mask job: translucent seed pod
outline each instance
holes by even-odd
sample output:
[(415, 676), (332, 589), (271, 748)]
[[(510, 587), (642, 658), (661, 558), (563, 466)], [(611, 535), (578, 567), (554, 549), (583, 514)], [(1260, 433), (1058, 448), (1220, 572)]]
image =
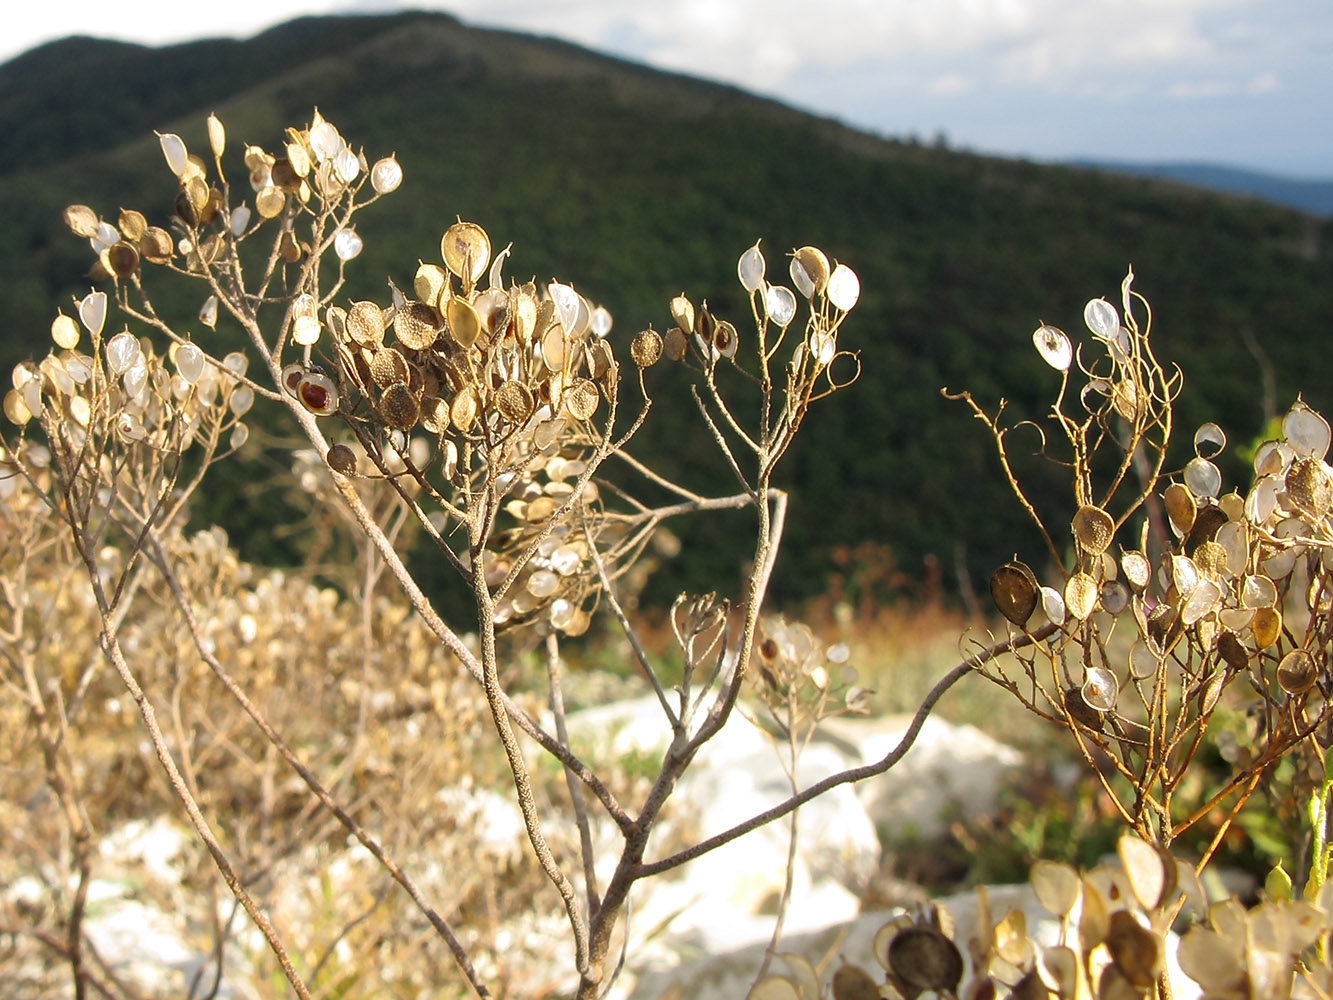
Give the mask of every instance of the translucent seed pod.
[(1033, 333), (1033, 343), (1044, 361), (1053, 368), (1060, 371), (1067, 371), (1072, 364), (1073, 352), (1071, 343), (1067, 335), (1061, 330), (1053, 326), (1043, 325)]
[(766, 263), (758, 242), (746, 251), (740, 256), (738, 263), (738, 275), (740, 282), (747, 292), (754, 293), (763, 285), (766, 269)]

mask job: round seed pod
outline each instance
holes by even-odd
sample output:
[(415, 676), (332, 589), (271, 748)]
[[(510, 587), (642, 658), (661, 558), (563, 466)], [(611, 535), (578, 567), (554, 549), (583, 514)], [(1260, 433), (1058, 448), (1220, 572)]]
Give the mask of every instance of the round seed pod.
[(140, 252), (143, 258), (156, 265), (161, 265), (169, 262), (173, 255), (175, 248), (170, 234), (165, 230), (158, 227), (149, 227), (139, 242)]
[(1110, 515), (1100, 508), (1092, 505), (1082, 505), (1076, 513), (1071, 524), (1073, 535), (1083, 549), (1092, 554), (1100, 554), (1108, 548), (1114, 532), (1114, 523)]
[(1271, 607), (1260, 607), (1255, 610), (1251, 623), (1251, 630), (1257, 646), (1261, 649), (1267, 648), (1277, 642), (1281, 635), (1282, 619), (1280, 612)]
[(1294, 463), (1288, 471), (1285, 478), (1287, 495), (1302, 511), (1320, 518), (1333, 503), (1333, 482), (1326, 471), (1322, 461), (1312, 458), (1303, 458)]
[(415, 273), (413, 286), (415, 294), (419, 300), (433, 307), (439, 308), (441, 294), (448, 285), (449, 278), (444, 269), (434, 264), (421, 263)]
[(685, 332), (677, 327), (672, 327), (664, 336), (664, 350), (668, 358), (673, 361), (683, 361), (688, 351), (688, 338)]
[(479, 409), (475, 389), (467, 385), (455, 397), (450, 407), (450, 420), (454, 427), (465, 432), (471, 428), (476, 418)]
[(1065, 588), (1065, 603), (1068, 613), (1074, 618), (1080, 621), (1086, 620), (1092, 613), (1096, 606), (1100, 591), (1095, 579), (1087, 573), (1079, 572), (1070, 577)]
[(1287, 654), (1278, 665), (1275, 678), (1284, 691), (1293, 696), (1304, 694), (1314, 686), (1318, 678), (1318, 667), (1313, 657), (1305, 649), (1296, 649)]
[(281, 371), (280, 382), (283, 389), (294, 398), (299, 399), (298, 388), (306, 373), (304, 367), (298, 363), (290, 363)]
[(592, 417), (600, 401), (600, 394), (595, 383), (585, 378), (577, 378), (568, 388), (565, 392), (563, 402), (564, 409), (576, 420), (586, 420)]
[(412, 350), (424, 350), (432, 346), (438, 338), (443, 325), (440, 315), (435, 308), (420, 301), (413, 300), (407, 302), (395, 312), (393, 324), (397, 339), (404, 346)]
[(1104, 726), (1104, 716), (1102, 712), (1091, 707), (1084, 698), (1080, 688), (1071, 687), (1063, 690), (1064, 706), (1070, 717), (1075, 723), (1095, 732), (1100, 732)]
[(844, 964), (834, 972), (832, 987), (834, 1000), (878, 1000), (881, 996), (878, 986), (872, 977), (856, 965)]
[(459, 221), (447, 229), (441, 240), (441, 255), (448, 269), (470, 286), (484, 273), (490, 258), (491, 246), (487, 233), (477, 224)]
[(92, 239), (98, 235), (100, 221), (96, 213), (88, 205), (69, 205), (62, 214), (65, 224), (76, 235), (86, 239)]
[(1224, 630), (1218, 639), (1217, 647), (1219, 655), (1232, 672), (1238, 672), (1247, 666), (1249, 659), (1249, 655), (1243, 644), (1233, 632)]
[(631, 359), (639, 368), (647, 368), (654, 364), (661, 358), (664, 348), (663, 338), (654, 330), (650, 328), (640, 332), (633, 338), (630, 348)]
[(995, 571), (990, 580), (990, 591), (996, 607), (1007, 620), (1020, 627), (1030, 618), (1037, 605), (1040, 589), (1034, 574), (1028, 566), (1018, 561), (1011, 561)]
[(481, 319), (476, 310), (468, 301), (459, 297), (453, 297), (448, 300), (446, 311), (449, 331), (455, 342), (463, 348), (471, 347), (478, 339), (482, 329)]
[(298, 383), (296, 394), (299, 401), (311, 412), (319, 416), (330, 416), (337, 411), (339, 402), (336, 386), (328, 377), (318, 373), (306, 373)]
[(353, 303), (347, 314), (345, 326), (348, 338), (359, 345), (369, 347), (378, 347), (382, 344), (385, 327), (383, 312), (377, 303), (370, 301), (360, 301)]
[(419, 406), (416, 398), (405, 384), (397, 383), (390, 386), (384, 393), (380, 400), (379, 411), (385, 422), (390, 427), (405, 431), (411, 430), (416, 424), (420, 414)]
[(502, 384), (495, 394), (494, 399), (495, 408), (505, 419), (515, 424), (522, 424), (532, 412), (534, 404), (532, 393), (523, 383), (512, 380)]
[(118, 227), (126, 240), (133, 242), (137, 242), (142, 239), (148, 228), (148, 224), (144, 215), (140, 211), (121, 209), (118, 220)]
[(1118, 684), (1113, 673), (1105, 668), (1095, 667), (1087, 669), (1084, 683), (1080, 691), (1080, 697), (1087, 706), (1097, 712), (1106, 712), (1113, 709), (1118, 695)]
[(399, 351), (391, 347), (376, 351), (372, 357), (369, 366), (371, 376), (376, 385), (383, 389), (398, 383), (408, 383), (410, 376), (407, 361)]
[(892, 973), (900, 981), (918, 991), (932, 990), (944, 993), (954, 993), (962, 977), (963, 960), (955, 944), (939, 930), (930, 927), (914, 926), (900, 931), (888, 945), (888, 958)]
[(1192, 556), (1192, 560), (1202, 575), (1215, 579), (1220, 579), (1227, 574), (1228, 558), (1226, 547), (1214, 541), (1206, 541), (1196, 547)]
[(822, 294), (830, 278), (830, 266), (826, 255), (816, 247), (806, 246), (794, 252), (789, 270), (793, 280), (806, 298), (810, 298), (817, 294)]
[(1171, 524), (1178, 534), (1182, 536), (1187, 533), (1193, 524), (1196, 512), (1196, 503), (1193, 495), (1184, 484), (1174, 483), (1163, 493), (1163, 502)]
[(133, 244), (122, 240), (103, 251), (99, 256), (103, 266), (110, 273), (119, 279), (129, 279), (138, 268), (139, 260), (139, 252)]
[(1136, 550), (1122, 553), (1121, 565), (1126, 577), (1134, 588), (1141, 590), (1148, 585), (1151, 575), (1151, 566), (1149, 561), (1143, 553)]
[(350, 476), (356, 474), (357, 468), (356, 456), (352, 449), (344, 444), (335, 444), (328, 451), (326, 455), (326, 461), (333, 470), (341, 474)]

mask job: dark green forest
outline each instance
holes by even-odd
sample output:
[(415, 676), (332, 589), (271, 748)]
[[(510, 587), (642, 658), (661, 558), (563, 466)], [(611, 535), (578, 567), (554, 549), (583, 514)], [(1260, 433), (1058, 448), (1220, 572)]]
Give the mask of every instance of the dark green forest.
[[(950, 589), (962, 564), (978, 580), (1015, 552), (1040, 552), (1019, 508), (1007, 494), (985, 430), (939, 390), (969, 388), (989, 411), (1005, 396), (1015, 417), (1040, 417), (1056, 387), (1056, 375), (1036, 356), (1030, 334), (1043, 321), (1083, 337), (1082, 304), (1099, 294), (1115, 300), (1128, 265), (1153, 306), (1157, 357), (1180, 364), (1187, 382), (1177, 412), (1182, 464), (1196, 424), (1215, 419), (1236, 444), (1250, 441), (1301, 392), (1318, 409), (1333, 405), (1319, 352), (1333, 307), (1330, 256), (1333, 223), (1247, 199), (1210, 194), (1163, 181), (1000, 159), (869, 135), (729, 88), (628, 64), (552, 40), (470, 28), (442, 14), (297, 20), (244, 42), (217, 40), (158, 49), (79, 38), (49, 44), (0, 67), (0, 212), (8, 237), (0, 246), (0, 361), (44, 352), (55, 309), (87, 291), (92, 254), (60, 221), (61, 209), (78, 201), (111, 218), (124, 206), (166, 225), (175, 191), (153, 132), (175, 131), (201, 150), (209, 111), (225, 120), (239, 166), (240, 142), (275, 146), (285, 126), (308, 123), (314, 106), (372, 159), (394, 151), (406, 174), (401, 190), (357, 219), (366, 247), (346, 288), (347, 298), (387, 298), (386, 278), (409, 287), (418, 259), (435, 260), (441, 232), (458, 216), (482, 224), (498, 247), (514, 242), (508, 275), (567, 280), (615, 315), (614, 339), (671, 325), (666, 302), (683, 290), (744, 330), (749, 318), (735, 273), (737, 255), (762, 236), (771, 274), (785, 272), (784, 252), (813, 243), (859, 272), (863, 292), (839, 345), (861, 351), (862, 379), (816, 408), (784, 474), (795, 495), (776, 591), (791, 598), (823, 591), (839, 555), (865, 541), (887, 547), (909, 591), (936, 570)], [(640, 445), (688, 483), (731, 489), (677, 373), (654, 369), (649, 382), (661, 402)], [(240, 465), (199, 516), (219, 519), (245, 551), (259, 498)], [(719, 536), (686, 536), (698, 582), (729, 589), (742, 557)], [(167, 302), (189, 321), (198, 301)], [(1225, 470), (1234, 484), (1245, 472), (1238, 460)]]

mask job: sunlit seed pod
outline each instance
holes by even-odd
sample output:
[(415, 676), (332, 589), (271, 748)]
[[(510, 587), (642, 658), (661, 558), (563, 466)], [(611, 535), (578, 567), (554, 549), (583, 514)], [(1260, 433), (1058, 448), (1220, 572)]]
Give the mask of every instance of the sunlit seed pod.
[(1056, 589), (1043, 585), (1039, 589), (1040, 603), (1047, 620), (1056, 625), (1063, 625), (1066, 617), (1066, 610), (1063, 597)]
[(34, 415), (26, 403), (21, 392), (16, 389), (11, 389), (5, 394), (3, 407), (6, 418), (15, 425), (22, 426), (28, 423)]
[(789, 273), (800, 294), (808, 300), (819, 294), (823, 294), (830, 279), (830, 264), (825, 254), (814, 246), (805, 246), (793, 252), (789, 268)]
[(1070, 577), (1066, 584), (1064, 596), (1066, 609), (1070, 616), (1079, 621), (1083, 621), (1090, 617), (1096, 606), (1100, 593), (1100, 589), (1095, 579), (1087, 573), (1079, 572)]
[(1237, 633), (1242, 631), (1249, 626), (1253, 618), (1255, 609), (1244, 607), (1219, 609), (1218, 616), (1219, 624), (1224, 628)]
[(899, 931), (888, 945), (887, 956), (892, 972), (901, 982), (918, 991), (931, 990), (947, 994), (954, 993), (962, 977), (964, 966), (962, 957), (954, 943), (938, 929), (926, 926), (912, 926)]
[(1283, 435), (1298, 456), (1305, 458), (1323, 459), (1328, 451), (1330, 443), (1330, 427), (1327, 421), (1316, 411), (1299, 398), (1283, 419)]
[(283, 368), (280, 377), (280, 383), (282, 388), (295, 399), (299, 399), (299, 386), (306, 373), (304, 367), (298, 363), (290, 363)]
[(1197, 509), (1195, 498), (1189, 488), (1182, 484), (1172, 483), (1163, 494), (1163, 503), (1172, 526), (1178, 535), (1183, 536), (1189, 531), (1193, 524)]
[(1276, 509), (1279, 495), (1285, 485), (1284, 479), (1276, 475), (1266, 475), (1256, 480), (1247, 496), (1245, 506), (1246, 519), (1256, 526), (1261, 527), (1267, 523)]
[(484, 338), (488, 343), (503, 335), (508, 329), (510, 318), (510, 295), (499, 288), (493, 287), (475, 296), (472, 304), (479, 318)]
[(335, 235), (333, 245), (335, 253), (339, 260), (344, 261), (352, 260), (360, 254), (364, 247), (363, 239), (353, 229), (342, 229)]
[(549, 496), (539, 496), (528, 503), (525, 516), (528, 521), (535, 523), (545, 522), (552, 516), (557, 506), (556, 502)]
[(1103, 610), (1113, 616), (1118, 615), (1128, 607), (1130, 599), (1130, 592), (1128, 587), (1120, 581), (1107, 581), (1101, 586), (1098, 599)]
[(1196, 457), (1185, 466), (1184, 473), (1185, 484), (1196, 497), (1207, 497), (1216, 498), (1221, 488), (1221, 472), (1210, 460)]
[(1071, 865), (1045, 860), (1037, 860), (1030, 870), (1029, 882), (1037, 899), (1049, 912), (1058, 917), (1064, 917), (1071, 912), (1080, 894), (1081, 882), (1078, 872)]
[(1114, 306), (1103, 298), (1098, 298), (1089, 301), (1085, 306), (1084, 317), (1085, 322), (1091, 332), (1100, 339), (1110, 341), (1116, 338), (1120, 328), (1119, 316)]
[(1130, 675), (1137, 680), (1145, 680), (1156, 675), (1162, 660), (1148, 643), (1138, 639), (1131, 647), (1129, 659), (1129, 665)]
[(170, 170), (179, 177), (185, 172), (188, 157), (188, 150), (180, 136), (173, 133), (158, 133), (159, 142), (165, 159)]
[(118, 436), (123, 440), (129, 442), (142, 441), (146, 436), (146, 430), (137, 415), (126, 412), (120, 414), (116, 420), (115, 429)]
[(1318, 667), (1313, 657), (1305, 649), (1295, 649), (1290, 652), (1280, 661), (1275, 674), (1279, 686), (1289, 695), (1298, 696), (1310, 690), (1315, 684), (1318, 678)]
[(337, 411), (339, 403), (337, 389), (331, 379), (319, 373), (305, 373), (297, 385), (296, 394), (299, 401), (311, 412), (319, 416), (329, 416)]
[(191, 342), (175, 345), (174, 360), (179, 375), (189, 384), (195, 383), (203, 373), (206, 363), (204, 352)]
[(414, 292), (418, 300), (436, 308), (441, 308), (441, 296), (448, 284), (449, 279), (446, 271), (437, 265), (422, 262), (419, 266), (414, 276), (413, 286)]
[(255, 398), (254, 390), (248, 385), (239, 385), (233, 389), (228, 399), (228, 407), (235, 416), (241, 417), (250, 410), (253, 405)]
[(232, 429), (228, 440), (229, 448), (234, 451), (239, 449), (248, 441), (249, 433), (247, 424), (237, 422)]
[(389, 387), (380, 399), (379, 411), (387, 426), (406, 431), (411, 430), (416, 424), (420, 414), (418, 402), (405, 384), (397, 383)]
[(66, 370), (62, 361), (53, 354), (49, 354), (39, 363), (39, 370), (44, 382), (44, 386), (48, 388), (54, 388), (57, 393), (63, 396), (71, 396), (75, 391), (75, 383)]
[(494, 394), (494, 407), (505, 419), (514, 424), (523, 424), (531, 414), (534, 407), (533, 393), (522, 382), (512, 380), (504, 382)]
[(600, 401), (600, 394), (595, 383), (585, 378), (578, 378), (564, 391), (563, 408), (575, 420), (588, 420), (593, 416)]
[(1039, 598), (1040, 588), (1032, 571), (1027, 565), (1016, 560), (1003, 565), (993, 573), (989, 584), (992, 598), (998, 610), (1010, 623), (1022, 627), (1034, 612)]
[(79, 326), (72, 317), (67, 316), (63, 312), (59, 312), (57, 316), (52, 322), (50, 331), (53, 342), (59, 347), (65, 350), (72, 350), (78, 343), (80, 336)]
[(1282, 617), (1279, 611), (1272, 607), (1262, 607), (1255, 609), (1251, 624), (1251, 632), (1258, 648), (1265, 649), (1277, 642), (1281, 635)]
[(1126, 379), (1115, 383), (1112, 389), (1112, 404), (1117, 414), (1126, 420), (1132, 422), (1136, 419), (1138, 412), (1138, 390), (1133, 382)]
[(164, 264), (170, 261), (175, 251), (174, 244), (170, 235), (167, 231), (158, 227), (150, 227), (139, 242), (139, 247), (142, 257), (151, 263), (159, 265)]
[(1290, 548), (1278, 552), (1260, 564), (1260, 568), (1265, 575), (1274, 580), (1281, 580), (1288, 576), (1295, 566), (1298, 556), (1294, 548)]
[(315, 316), (303, 315), (295, 318), (292, 327), (292, 339), (294, 343), (303, 346), (311, 346), (318, 342), (321, 329), (321, 324)]
[(401, 184), (403, 177), (403, 170), (393, 155), (377, 160), (370, 172), (372, 187), (378, 194), (387, 194), (396, 190)]
[(640, 368), (647, 368), (654, 364), (661, 358), (664, 348), (664, 342), (662, 336), (650, 328), (639, 332), (633, 339), (630, 346), (630, 353), (632, 361)]
[(455, 275), (461, 278), (469, 287), (484, 274), (490, 259), (491, 246), (489, 237), (481, 227), (475, 224), (459, 221), (447, 229), (441, 240), (441, 254), (446, 267)]
[(142, 350), (138, 341), (129, 331), (123, 331), (114, 336), (106, 343), (105, 352), (107, 363), (113, 373), (118, 375), (123, 373), (142, 358)]
[(766, 263), (757, 240), (755, 245), (745, 251), (738, 260), (737, 271), (740, 282), (747, 292), (752, 293), (761, 287), (763, 283), (766, 269)]
[(1170, 572), (1171, 584), (1182, 597), (1187, 599), (1198, 585), (1200, 576), (1198, 569), (1189, 557), (1178, 555), (1170, 556)]
[(1216, 423), (1209, 422), (1200, 426), (1196, 432), (1193, 441), (1196, 456), (1205, 459), (1215, 458), (1226, 446), (1226, 435)]
[(383, 312), (376, 302), (362, 300), (353, 303), (347, 313), (346, 334), (351, 341), (362, 346), (377, 348), (382, 345), (386, 326)]
[(256, 191), (255, 202), (256, 211), (264, 219), (273, 219), (282, 214), (286, 206), (286, 195), (278, 186), (270, 184)]
[(1244, 521), (1229, 521), (1218, 529), (1214, 541), (1223, 548), (1226, 555), (1225, 566), (1225, 575), (1234, 576), (1244, 572), (1248, 559), (1248, 531)]
[(728, 321), (723, 320), (716, 325), (712, 338), (712, 348), (719, 356), (730, 359), (735, 357), (739, 342), (739, 337), (735, 327)]
[(559, 586), (559, 579), (556, 574), (548, 570), (536, 570), (528, 577), (526, 588), (534, 597), (545, 598), (555, 593)]
[(1216, 609), (1222, 597), (1222, 590), (1218, 583), (1210, 579), (1202, 579), (1189, 595), (1181, 610), (1181, 621), (1187, 627), (1192, 626)]
[(782, 286), (768, 285), (765, 290), (764, 301), (765, 312), (768, 318), (779, 326), (784, 328), (791, 323), (795, 315), (797, 302), (794, 294), (788, 289)]
[(1048, 325), (1042, 325), (1033, 334), (1033, 343), (1044, 361), (1053, 368), (1060, 371), (1067, 371), (1072, 363), (1073, 351), (1071, 343), (1067, 335), (1061, 329)]
[(1265, 576), (1259, 575), (1248, 575), (1243, 579), (1240, 591), (1240, 606), (1248, 608), (1258, 608), (1275, 606), (1277, 602), (1277, 590), (1272, 580)]
[[(393, 326), (397, 340), (405, 347), (415, 351), (424, 350), (432, 346), (437, 340), (443, 327), (443, 323), (437, 310), (421, 301), (410, 300), (394, 312)], [(349, 325), (351, 321), (351, 313), (349, 313)], [(456, 300), (451, 300), (451, 307)]]
[(346, 184), (350, 184), (359, 175), (361, 168), (360, 160), (350, 148), (345, 146), (333, 159), (334, 169), (339, 180)]
[(1147, 586), (1151, 576), (1151, 565), (1144, 554), (1136, 550), (1123, 552), (1120, 560), (1122, 569), (1131, 586), (1136, 589), (1141, 590)]
[(1267, 441), (1260, 444), (1256, 449), (1253, 464), (1257, 476), (1265, 476), (1283, 473), (1290, 463), (1294, 455), (1291, 445), (1284, 441)]
[(1109, 514), (1100, 508), (1092, 505), (1084, 505), (1079, 508), (1071, 522), (1071, 529), (1075, 539), (1083, 549), (1091, 554), (1097, 555), (1107, 550), (1113, 537), (1114, 523)]
[(1317, 518), (1326, 513), (1333, 502), (1333, 483), (1322, 460), (1312, 458), (1303, 458), (1293, 462), (1285, 477), (1285, 486), (1288, 497), (1300, 510)]
[(695, 316), (694, 306), (684, 294), (673, 297), (669, 305), (670, 313), (677, 327), (687, 334), (694, 332)]
[(446, 439), (442, 442), (441, 451), (442, 455), (441, 466), (441, 473), (446, 481), (452, 481), (458, 470), (458, 449), (455, 443), (450, 439)]
[(448, 299), (446, 307), (447, 324), (451, 336), (455, 343), (464, 348), (468, 348), (477, 342), (483, 327), (479, 316), (473, 306), (465, 299), (455, 296)]
[(148, 224), (144, 215), (140, 211), (122, 209), (119, 214), (117, 226), (126, 241), (137, 244), (147, 232)]
[(456, 429), (465, 432), (470, 430), (477, 417), (478, 407), (476, 392), (470, 385), (462, 389), (454, 398), (450, 407), (450, 421)]
[(598, 338), (603, 338), (607, 336), (612, 328), (613, 318), (610, 312), (604, 306), (598, 305), (591, 311), (589, 325), (591, 333)]
[(105, 292), (96, 291), (88, 293), (78, 304), (78, 312), (80, 321), (94, 338), (102, 332), (107, 311), (107, 297)]
[(98, 235), (100, 220), (95, 212), (89, 206), (76, 204), (67, 207), (62, 214), (65, 224), (77, 236), (87, 239), (93, 239)]
[(851, 268), (839, 262), (828, 279), (825, 293), (828, 300), (835, 308), (844, 312), (850, 311), (859, 300), (860, 288), (859, 278)]

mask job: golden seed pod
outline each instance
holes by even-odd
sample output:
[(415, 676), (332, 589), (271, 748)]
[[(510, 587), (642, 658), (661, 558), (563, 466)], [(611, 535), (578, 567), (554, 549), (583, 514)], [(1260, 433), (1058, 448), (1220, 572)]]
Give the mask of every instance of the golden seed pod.
[(1067, 612), (1074, 618), (1081, 621), (1086, 620), (1092, 613), (1096, 606), (1100, 591), (1095, 579), (1087, 573), (1080, 572), (1073, 575), (1067, 582), (1064, 595)]
[(1073, 535), (1083, 549), (1091, 554), (1099, 555), (1109, 547), (1114, 531), (1114, 523), (1110, 515), (1100, 508), (1092, 505), (1083, 505), (1078, 509), (1071, 523)]
[(51, 324), (51, 336), (54, 343), (59, 347), (65, 350), (72, 350), (78, 343), (80, 336), (80, 329), (78, 323), (71, 317), (60, 312)]
[(1021, 628), (1033, 614), (1039, 600), (1040, 590), (1034, 574), (1026, 564), (1012, 560), (995, 571), (990, 580), (990, 591), (996, 607), (1007, 620)]
[(1294, 463), (1288, 471), (1285, 480), (1286, 490), (1289, 498), (1304, 512), (1317, 518), (1326, 513), (1333, 502), (1333, 483), (1320, 460), (1313, 458), (1304, 458)]
[(1175, 483), (1167, 488), (1163, 495), (1163, 502), (1170, 521), (1177, 534), (1184, 536), (1193, 524), (1197, 508), (1193, 494), (1183, 484)]
[(432, 434), (441, 434), (448, 430), (450, 416), (448, 405), (440, 398), (431, 396), (424, 399), (421, 408), (421, 424), (424, 430)]
[(686, 334), (694, 332), (695, 312), (693, 305), (685, 295), (681, 294), (673, 298), (670, 303), (670, 313), (677, 326)]
[(514, 292), (511, 306), (514, 334), (520, 345), (527, 347), (531, 342), (538, 323), (539, 307), (533, 284), (528, 284)]
[(481, 324), (482, 332), (487, 335), (486, 341), (493, 341), (497, 336), (502, 335), (508, 326), (510, 318), (510, 299), (509, 294), (498, 288), (491, 288), (485, 292), (478, 294), (472, 302)]
[(375, 348), (382, 346), (386, 326), (381, 308), (376, 302), (363, 300), (353, 303), (347, 314), (346, 329), (348, 338), (358, 345)]
[(165, 264), (170, 261), (174, 253), (174, 246), (170, 233), (158, 227), (149, 227), (138, 242), (141, 255), (151, 263), (159, 265)]
[(486, 231), (476, 224), (459, 221), (447, 229), (441, 241), (441, 255), (447, 268), (471, 287), (485, 271), (490, 257), (491, 245)]
[(1225, 547), (1214, 541), (1209, 540), (1201, 543), (1193, 551), (1192, 560), (1202, 575), (1216, 579), (1221, 579), (1226, 575), (1228, 562), (1227, 551)]
[(104, 267), (112, 274), (119, 279), (127, 279), (132, 276), (139, 266), (139, 251), (131, 244), (123, 240), (101, 252), (99, 257)]
[(588, 378), (578, 378), (565, 390), (563, 402), (564, 409), (576, 420), (586, 420), (592, 417), (600, 401), (600, 394), (595, 383)]
[(1265, 649), (1277, 642), (1281, 635), (1282, 619), (1280, 612), (1276, 608), (1268, 607), (1260, 607), (1255, 610), (1251, 623), (1251, 630), (1258, 648)]
[(806, 245), (793, 253), (794, 263), (801, 268), (809, 279), (812, 289), (812, 294), (822, 294), (827, 285), (830, 274), (830, 266), (826, 255), (816, 247)]
[(410, 376), (406, 360), (400, 352), (392, 348), (385, 348), (375, 352), (371, 359), (369, 367), (372, 380), (383, 390), (395, 384), (409, 382)]
[(129, 210), (121, 209), (118, 220), (118, 226), (125, 239), (136, 243), (140, 241), (148, 229), (148, 224), (145, 216), (136, 210)]
[(357, 460), (354, 451), (345, 444), (335, 444), (328, 451), (326, 455), (326, 461), (333, 470), (343, 475), (351, 476), (356, 474), (357, 468)]
[(76, 235), (87, 239), (91, 239), (97, 236), (100, 221), (96, 213), (89, 206), (76, 204), (68, 206), (62, 214), (65, 224)]
[(207, 130), (211, 150), (215, 158), (219, 158), (224, 154), (226, 139), (225, 128), (222, 122), (214, 113), (210, 113), (207, 122)]
[(1287, 654), (1277, 666), (1276, 679), (1285, 692), (1293, 696), (1302, 694), (1310, 690), (1315, 684), (1318, 678), (1318, 666), (1313, 657), (1305, 649), (1296, 649)]
[(630, 353), (633, 361), (639, 368), (646, 368), (652, 366), (661, 358), (664, 348), (663, 338), (654, 330), (650, 328), (637, 333), (631, 342)]
[(386, 424), (390, 427), (405, 431), (411, 430), (416, 424), (420, 414), (419, 406), (416, 398), (405, 383), (397, 383), (386, 389), (380, 401), (379, 410)]
[(531, 391), (523, 383), (511, 380), (503, 383), (495, 393), (494, 402), (497, 411), (507, 420), (515, 424), (520, 424), (527, 420), (534, 407), (534, 401)]
[(286, 197), (280, 188), (272, 184), (267, 184), (256, 193), (255, 200), (256, 211), (263, 219), (270, 219), (275, 218), (282, 214), (286, 205)]
[(419, 266), (415, 274), (413, 283), (414, 293), (419, 300), (438, 309), (441, 305), (440, 301), (441, 295), (448, 285), (449, 279), (444, 269), (434, 264), (427, 264), (423, 262)]
[(432, 346), (438, 338), (443, 325), (439, 314), (435, 308), (423, 302), (413, 300), (407, 302), (395, 312), (393, 323), (397, 339), (404, 346), (412, 350), (424, 350)]
[(475, 389), (470, 386), (465, 386), (455, 397), (450, 407), (450, 421), (457, 430), (465, 432), (471, 428), (477, 417), (479, 406)]
[(1150, 579), (1151, 573), (1151, 566), (1149, 560), (1140, 551), (1130, 551), (1122, 554), (1121, 565), (1126, 577), (1135, 589), (1142, 589), (1146, 587)]
[(481, 321), (474, 307), (466, 300), (456, 296), (449, 299), (447, 306), (448, 327), (451, 335), (456, 343), (463, 348), (471, 347), (477, 340), (481, 331)]

